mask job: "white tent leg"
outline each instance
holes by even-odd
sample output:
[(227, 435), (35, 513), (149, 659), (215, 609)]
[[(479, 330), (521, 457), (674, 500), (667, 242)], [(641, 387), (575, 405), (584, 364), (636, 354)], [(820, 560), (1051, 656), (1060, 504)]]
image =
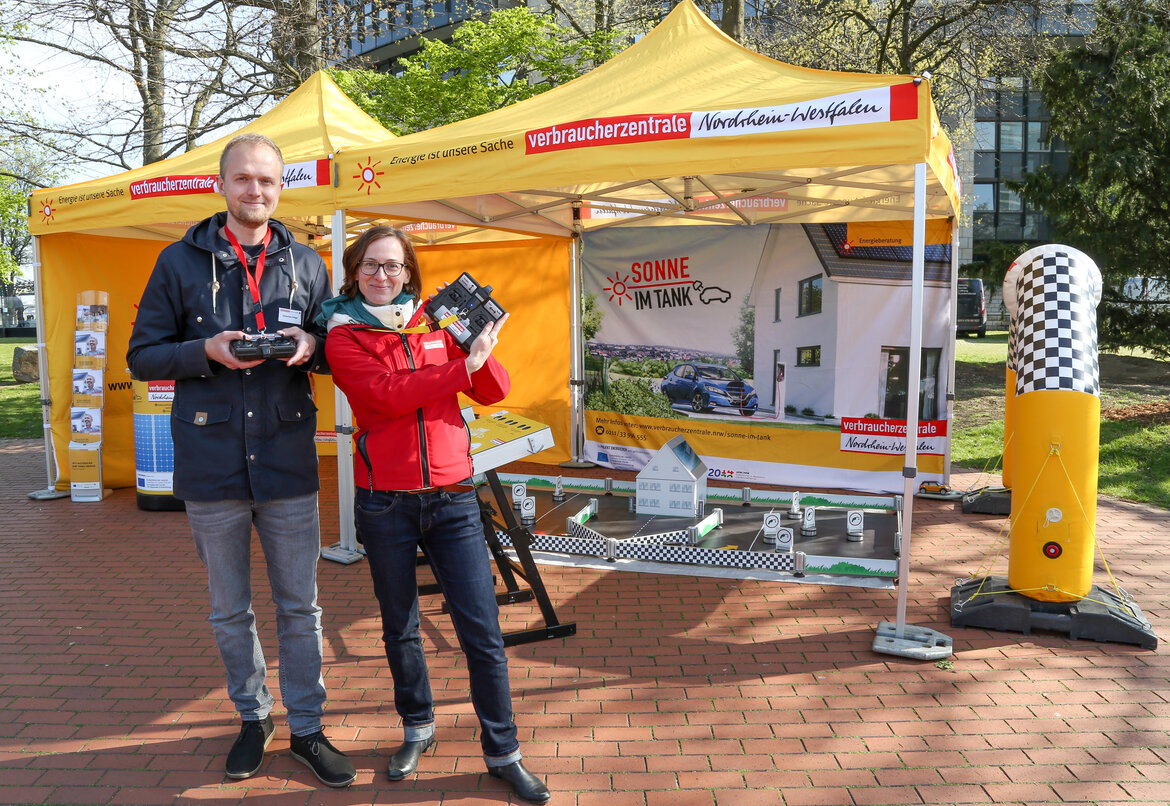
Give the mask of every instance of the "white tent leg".
[[(321, 556), (326, 559), (348, 564), (361, 560), (364, 555), (358, 548), (353, 509), (354, 498), (352, 429), (352, 411), (344, 394), (334, 385), (335, 420), (339, 533), (339, 542), (322, 549)], [(331, 223), (332, 285), (335, 296), (339, 293), (344, 278), (343, 255), (346, 244), (346, 210), (335, 210)]]
[(45, 331), (45, 324), (39, 244), (39, 236), (34, 236), (33, 241), (33, 256), (36, 316), (39, 385), (42, 409), (42, 423), (46, 468), (47, 485), (45, 489), (28, 493), (28, 497), (37, 500), (49, 500), (70, 496), (69, 490), (59, 490), (56, 486), (59, 476), (56, 470), (55, 454), (53, 449), (51, 415), (51, 404)]
[(582, 282), (580, 264), (580, 235), (578, 234), (572, 241), (570, 276), (571, 311), (570, 338), (570, 416), (571, 461), (561, 463), (561, 467), (594, 467), (594, 463), (583, 460), (584, 446), (584, 354), (581, 299), (582, 295)]
[(957, 352), (957, 294), (959, 265), (958, 242), (958, 215), (952, 219), (951, 243), (950, 302), (950, 324), (948, 342), (950, 357), (947, 363), (948, 369), (947, 389), (945, 399), (948, 434), (945, 443), (945, 450), (943, 462), (943, 485), (949, 489), (951, 473), (951, 450), (953, 437), (956, 368)]
[(906, 617), (909, 582), (913, 506), (917, 472), (917, 445), (921, 375), (922, 321), (924, 289), (924, 256), (926, 209), (926, 163), (919, 163), (915, 167), (912, 276), (911, 328), (906, 424), (906, 451), (903, 471), (904, 481), (902, 529), (899, 543), (896, 623), (882, 622), (878, 626), (873, 644), (875, 652), (926, 660), (947, 657), (952, 654), (951, 638), (922, 626), (907, 628)]

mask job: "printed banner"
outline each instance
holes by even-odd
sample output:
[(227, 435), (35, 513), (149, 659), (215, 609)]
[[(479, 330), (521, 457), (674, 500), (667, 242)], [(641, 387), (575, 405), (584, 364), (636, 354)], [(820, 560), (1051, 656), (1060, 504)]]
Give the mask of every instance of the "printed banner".
[[(194, 175), (167, 175), (145, 179), (129, 184), (129, 195), (132, 200), (152, 199), (161, 197), (219, 193), (218, 174), (198, 174)], [(284, 190), (327, 185), (332, 183), (330, 167), (332, 163), (329, 158), (285, 164), (282, 179)]]
[[(903, 455), (906, 449), (907, 422), (903, 420), (841, 418), (841, 450), (845, 452), (875, 453)], [(933, 421), (919, 422), (917, 452), (921, 454), (945, 454), (947, 430), (947, 421)]]
[(640, 114), (604, 117), (569, 122), (527, 131), (525, 135), (525, 148), (527, 155), (579, 148), (693, 138), (734, 136), (916, 119), (918, 115), (918, 98), (916, 86), (908, 84), (864, 90), (777, 106), (664, 114)]
[(173, 491), (174, 449), (170, 428), (171, 413), (175, 384), (174, 380), (157, 380), (146, 382), (134, 380), (132, 384), (133, 422), (135, 449), (135, 484), (137, 493), (145, 495), (170, 495)]
[[(681, 435), (706, 463), (710, 479), (895, 492), (901, 490), (909, 364), (910, 247), (882, 245), (881, 249), (849, 245), (845, 224), (803, 226), (617, 228), (585, 233), (582, 256), (586, 306), (586, 458), (603, 466), (638, 471), (675, 435)], [(924, 290), (924, 343), (920, 387), (920, 468), (939, 473), (948, 434), (942, 408), (947, 380), (943, 351), (949, 334), (949, 287), (943, 282)], [(949, 267), (949, 247), (932, 247), (930, 258)]]

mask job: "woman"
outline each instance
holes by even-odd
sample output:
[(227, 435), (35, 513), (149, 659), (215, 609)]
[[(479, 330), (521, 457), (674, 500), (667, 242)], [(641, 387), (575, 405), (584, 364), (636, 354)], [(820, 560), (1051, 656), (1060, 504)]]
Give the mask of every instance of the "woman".
[(343, 294), (322, 306), (329, 330), (326, 351), (336, 385), (346, 394), (359, 427), (355, 439), (355, 517), (357, 533), (365, 548), (381, 612), (385, 650), (394, 681), (395, 706), (404, 723), (404, 743), (390, 758), (386, 775), (396, 782), (415, 772), (421, 755), (436, 743), (432, 696), (420, 633), (415, 553), (421, 547), (447, 599), (452, 620), (467, 660), (472, 702), (481, 724), (481, 744), (489, 774), (507, 781), (520, 798), (539, 805), (551, 799), (546, 785), (522, 766), (490, 562), (471, 476), (470, 442), (456, 395), (462, 391), (483, 405), (503, 400), (510, 387), (508, 374), (491, 354), (507, 316), (484, 329), (466, 354), (444, 330), (431, 330), (419, 299), (421, 280), (415, 251), (404, 233), (389, 227), (370, 228), (345, 250)]

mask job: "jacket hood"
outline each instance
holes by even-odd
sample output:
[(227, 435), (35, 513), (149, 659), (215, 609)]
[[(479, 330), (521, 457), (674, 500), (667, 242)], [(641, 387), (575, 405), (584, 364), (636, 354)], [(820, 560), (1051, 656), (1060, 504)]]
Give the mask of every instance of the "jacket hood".
[[(226, 225), (228, 212), (223, 211), (201, 221), (190, 228), (185, 234), (182, 239), (185, 243), (207, 252), (213, 252), (222, 249), (222, 243), (219, 238), (218, 231)], [(290, 231), (280, 222), (271, 218), (268, 223), (272, 236), (267, 253), (271, 253), (282, 249), (289, 248), (295, 241)]]

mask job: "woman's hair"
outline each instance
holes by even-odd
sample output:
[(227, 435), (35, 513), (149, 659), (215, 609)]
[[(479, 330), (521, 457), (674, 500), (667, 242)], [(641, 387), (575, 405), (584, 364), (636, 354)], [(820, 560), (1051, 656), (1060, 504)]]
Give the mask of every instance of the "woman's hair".
[(351, 244), (345, 250), (343, 255), (344, 280), (340, 292), (353, 300), (359, 295), (358, 277), (359, 273), (358, 264), (364, 259), (366, 251), (372, 243), (383, 238), (396, 238), (402, 246), (407, 276), (403, 284), (403, 290), (417, 298), (421, 297), (421, 275), (416, 252), (407, 235), (400, 230), (389, 226), (375, 226), (366, 230)]

